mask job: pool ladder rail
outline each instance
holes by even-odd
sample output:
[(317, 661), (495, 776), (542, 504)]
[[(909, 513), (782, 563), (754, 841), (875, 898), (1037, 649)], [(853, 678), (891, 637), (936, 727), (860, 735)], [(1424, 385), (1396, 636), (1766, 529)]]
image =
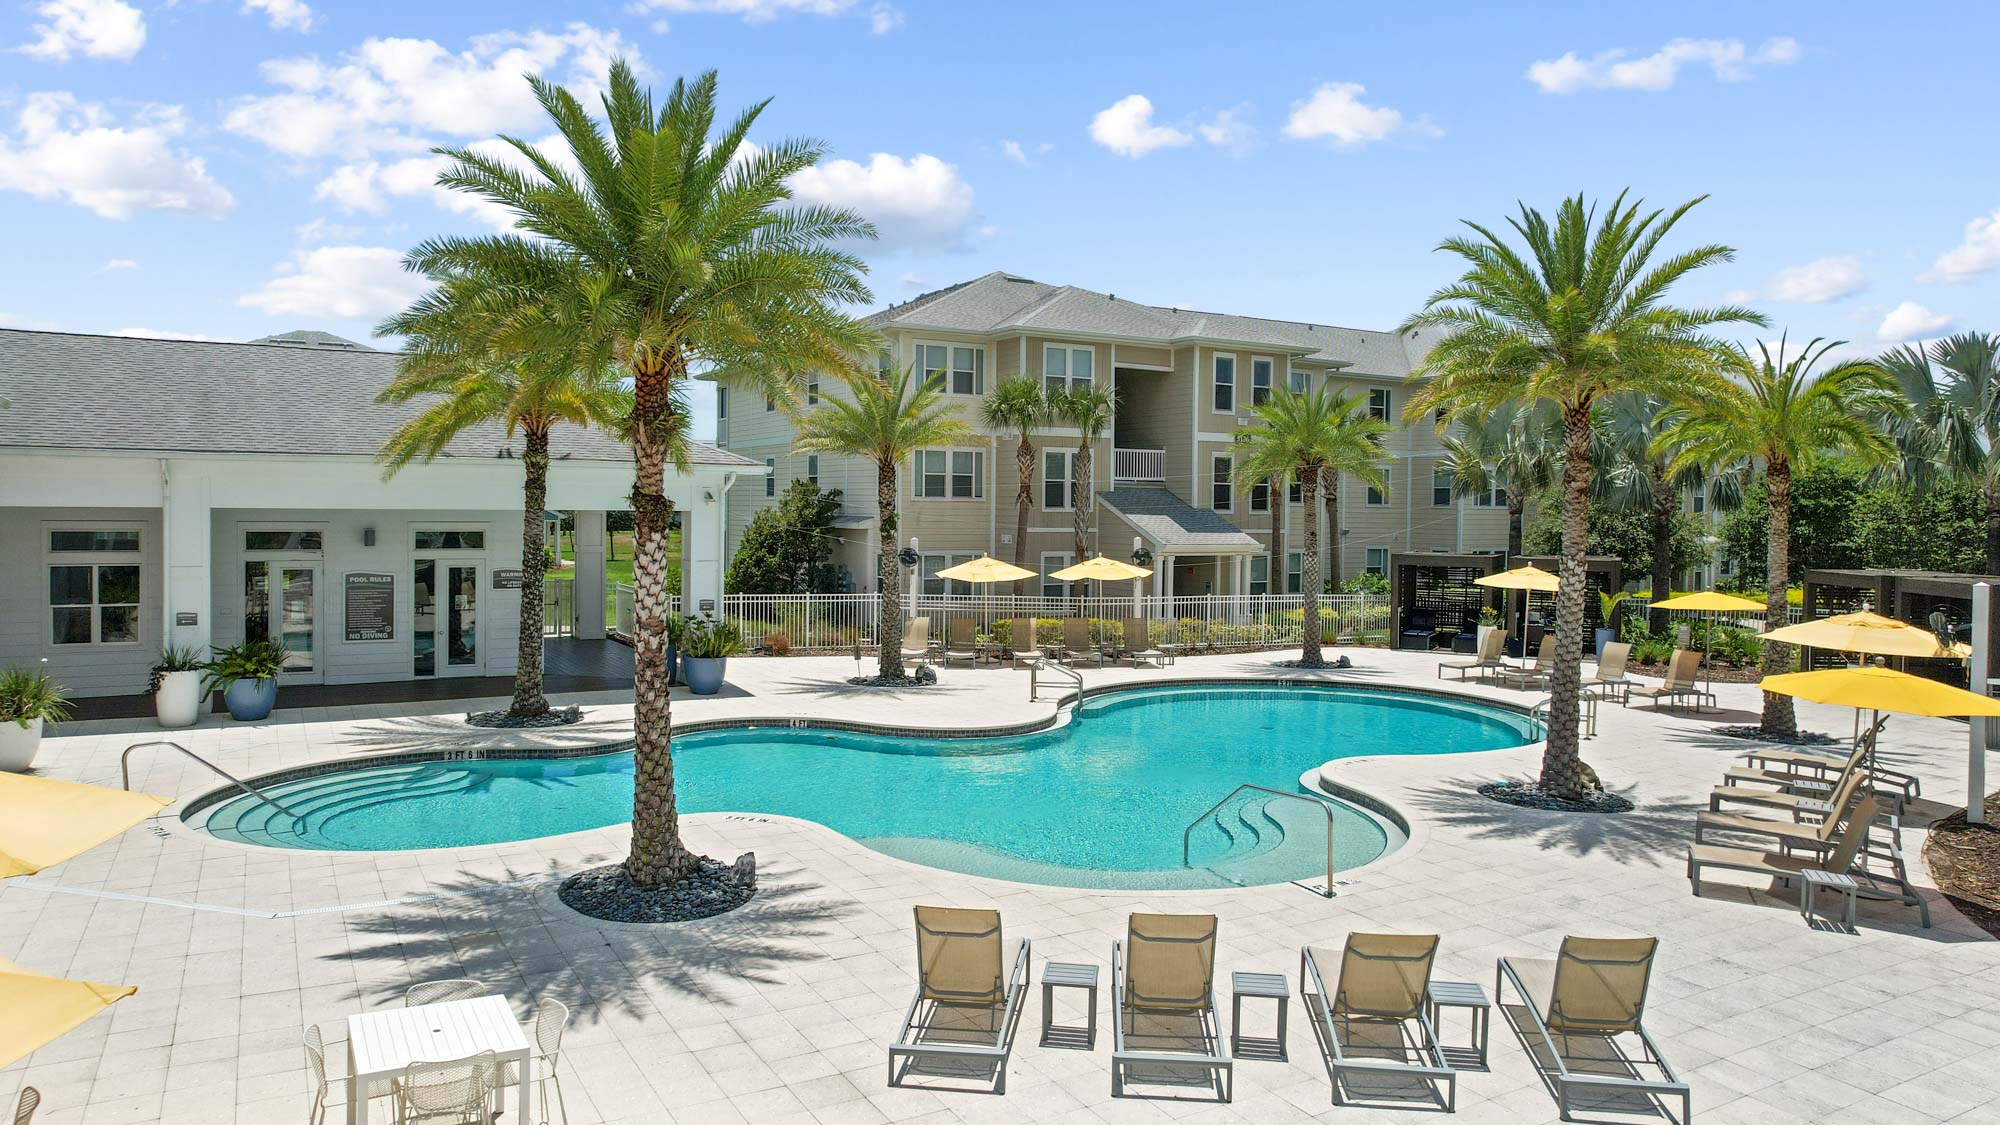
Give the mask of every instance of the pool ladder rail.
[(1238, 795), (1248, 791), (1254, 791), (1281, 798), (1302, 801), (1317, 807), (1326, 815), (1326, 879), (1323, 889), (1315, 889), (1315, 893), (1329, 899), (1335, 896), (1335, 860), (1334, 843), (1335, 825), (1333, 809), (1329, 802), (1302, 793), (1290, 792), (1255, 784), (1246, 783), (1238, 786), (1227, 795), (1189, 823), (1183, 834), (1183, 864), (1190, 867), (1191, 837), (1194, 829), (1231, 803)]
[(1041, 658), (1030, 663), (1029, 696), (1031, 702), (1037, 698), (1037, 673), (1045, 669), (1059, 673), (1063, 679), (1073, 683), (1075, 692), (1072, 709), (1074, 721), (1080, 721), (1083, 715), (1082, 706), (1085, 682), (1081, 673), (1073, 667), (1050, 658)]
[(283, 814), (296, 819), (296, 814), (263, 793), (207, 760), (175, 742), (168, 740), (154, 740), (129, 745), (121, 755), (122, 788), (131, 791), (129, 763), (130, 756), (135, 750), (153, 747), (170, 747), (222, 777), (244, 792)]

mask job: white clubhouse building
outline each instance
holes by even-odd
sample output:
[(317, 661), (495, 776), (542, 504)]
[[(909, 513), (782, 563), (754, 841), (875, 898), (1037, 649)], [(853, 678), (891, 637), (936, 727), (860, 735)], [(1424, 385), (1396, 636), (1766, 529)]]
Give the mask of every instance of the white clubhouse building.
[[(432, 463), (414, 463), (386, 480), (374, 453), (419, 406), (377, 404), (373, 398), (392, 376), (397, 356), (317, 332), (296, 332), (239, 344), (0, 330), (0, 666), (44, 666), (76, 697), (145, 692), (149, 668), (164, 645), (218, 646), (258, 638), (280, 639), (294, 654), (284, 682), (329, 684), (511, 674), (515, 668), (522, 536), (520, 441), (497, 428), (466, 434)], [(609, 433), (560, 426), (554, 434), (547, 506), (576, 512), (576, 637), (604, 637), (605, 512), (626, 507), (633, 474), (628, 449)], [(691, 609), (720, 601), (726, 497), (735, 474), (762, 466), (696, 442), (690, 471), (663, 482), (683, 520), (684, 588)]]

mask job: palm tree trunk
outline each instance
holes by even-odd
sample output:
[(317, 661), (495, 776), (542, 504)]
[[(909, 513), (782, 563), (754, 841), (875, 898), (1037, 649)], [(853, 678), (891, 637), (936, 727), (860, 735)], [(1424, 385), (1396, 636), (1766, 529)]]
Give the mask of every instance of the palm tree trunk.
[[(1019, 478), (1017, 497), (1017, 515), (1014, 544), (1014, 564), (1027, 570), (1027, 533), (1030, 510), (1033, 504), (1033, 497), (1036, 451), (1030, 439), (1024, 434), (1017, 450), (1017, 467)], [(1018, 598), (1023, 592), (1021, 579), (1012, 584), (1012, 592)]]
[[(1789, 558), (1791, 466), (1786, 462), (1771, 462), (1766, 467), (1769, 520), (1767, 547), (1766, 612), (1772, 628), (1780, 627), (1786, 620)], [(1792, 697), (1765, 691), (1761, 727), (1766, 735), (1792, 735), (1798, 731)], [(1764, 650), (1764, 675), (1776, 675), (1791, 670), (1791, 645), (1767, 641)]]
[(1516, 489), (1509, 488), (1507, 504), (1508, 516), (1508, 554), (1510, 560), (1523, 554), (1524, 518), (1525, 498), (1519, 495)]
[(1984, 488), (1987, 529), (1986, 544), (1986, 574), (1991, 575), (2000, 574), (2000, 480), (1989, 479)]
[(1074, 476), (1072, 483), (1072, 504), (1075, 562), (1080, 563), (1086, 560), (1089, 511), (1089, 502), (1092, 495), (1091, 475), (1092, 471), (1092, 453), (1088, 439), (1080, 443), (1073, 470)]
[(544, 694), (544, 664), (545, 586), (548, 564), (544, 517), (549, 463), (549, 430), (544, 426), (524, 426), (524, 449), (522, 457), (525, 483), (521, 595), (516, 673), (509, 716), (519, 718), (532, 718), (546, 714), (550, 709)]
[(902, 678), (905, 673), (901, 658), (904, 624), (901, 600), (902, 593), (898, 559), (897, 537), (899, 522), (897, 507), (897, 478), (895, 460), (878, 461), (878, 495), (879, 525), (878, 570), (879, 609), (878, 620), (878, 676), (885, 678)]
[(1268, 484), (1271, 516), (1270, 547), (1267, 565), (1267, 593), (1283, 593), (1284, 560), (1283, 541), (1284, 525), (1287, 508), (1286, 483), (1283, 477), (1274, 477)]
[(1319, 595), (1321, 584), (1319, 553), (1319, 512), (1317, 490), (1320, 474), (1315, 472), (1301, 474), (1303, 510), (1302, 581), (1302, 666), (1315, 667), (1323, 663), (1319, 609)]
[(1340, 476), (1336, 473), (1328, 473), (1325, 480), (1324, 504), (1326, 520), (1325, 538), (1328, 544), (1326, 582), (1333, 590), (1338, 591), (1343, 581), (1342, 538), (1339, 519), (1340, 507)]
[(679, 835), (672, 755), (669, 682), (665, 660), (667, 601), (667, 536), (674, 507), (662, 490), (672, 424), (671, 382), (684, 374), (684, 359), (677, 353), (653, 356), (635, 367), (631, 433), (635, 462), (635, 483), (631, 496), (634, 512), (634, 739), (634, 792), (632, 849), (625, 864), (626, 876), (637, 886), (654, 887), (676, 883), (696, 870), (701, 858), (688, 851)]
[(1539, 781), (1544, 792), (1574, 801), (1585, 796), (1579, 749), (1579, 719), (1578, 708), (1586, 587), (1586, 551), (1590, 476), (1591, 412), (1588, 402), (1564, 407), (1565, 453), (1562, 482), (1562, 540), (1559, 567), (1560, 586), (1556, 596), (1556, 661), (1551, 680), (1547, 743)]
[[(1656, 461), (1651, 467), (1652, 473), (1651, 537), (1652, 541), (1651, 584), (1651, 601), (1659, 602), (1671, 596), (1672, 572), (1671, 553), (1673, 522), (1678, 506), (1676, 491), (1668, 481), (1664, 464)], [(1653, 624), (1657, 626), (1660, 616), (1669, 611), (1655, 611)]]

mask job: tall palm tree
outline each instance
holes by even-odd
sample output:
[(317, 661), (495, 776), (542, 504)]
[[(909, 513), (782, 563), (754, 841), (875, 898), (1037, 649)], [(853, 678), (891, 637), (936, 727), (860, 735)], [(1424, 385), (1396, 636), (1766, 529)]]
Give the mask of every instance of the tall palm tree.
[(1235, 444), (1243, 454), (1243, 473), (1250, 479), (1296, 477), (1302, 484), (1303, 528), (1302, 556), (1303, 666), (1323, 664), (1319, 596), (1321, 592), (1318, 489), (1322, 478), (1348, 473), (1385, 492), (1388, 486), (1383, 466), (1388, 456), (1379, 443), (1394, 427), (1362, 410), (1355, 395), (1336, 391), (1323, 384), (1316, 389), (1295, 393), (1287, 387), (1276, 388), (1265, 402), (1253, 408), (1258, 424), (1236, 432)]
[(1264, 479), (1269, 505), (1270, 526), (1269, 537), (1269, 553), (1267, 557), (1267, 593), (1283, 593), (1284, 565), (1285, 558), (1283, 537), (1288, 503), (1288, 476), (1275, 475)]
[[(981, 403), (981, 422), (991, 431), (1016, 434), (1019, 438), (1016, 453), (1019, 482), (1016, 499), (1017, 517), (1014, 539), (1014, 565), (1027, 570), (1027, 531), (1030, 511), (1034, 503), (1036, 452), (1033, 440), (1034, 432), (1046, 426), (1051, 416), (1051, 406), (1038, 380), (1023, 376), (1002, 381)], [(1015, 594), (1021, 593), (1018, 579), (1013, 585)]]
[(1321, 471), (1320, 487), (1328, 545), (1327, 556), (1327, 573), (1323, 579), (1325, 590), (1338, 591), (1343, 581), (1341, 549), (1340, 501), (1341, 473), (1330, 465)]
[(913, 365), (898, 371), (848, 373), (844, 378), (852, 401), (824, 397), (819, 407), (798, 416), (793, 446), (796, 451), (858, 455), (874, 461), (877, 470), (879, 519), (878, 580), (878, 675), (889, 679), (904, 676), (901, 654), (904, 621), (899, 595), (901, 581), (898, 566), (898, 467), (910, 461), (920, 449), (952, 444), (973, 435), (973, 430), (943, 401), (944, 385), (936, 380), (916, 378)]
[[(1747, 461), (1761, 464), (1768, 491), (1767, 617), (1774, 625), (1785, 621), (1792, 480), (1795, 472), (1824, 457), (1841, 457), (1868, 467), (1884, 464), (1896, 454), (1896, 446), (1879, 420), (1901, 408), (1898, 382), (1872, 360), (1847, 360), (1822, 371), (1813, 370), (1829, 351), (1846, 343), (1814, 340), (1788, 358), (1782, 338), (1776, 351), (1759, 342), (1757, 358), (1738, 350), (1731, 380), (1716, 394), (1675, 411), (1654, 444), (1657, 449), (1674, 451), (1670, 469)], [(1761, 726), (1766, 734), (1790, 735), (1797, 732), (1792, 697), (1765, 691)], [(1790, 645), (1767, 641), (1763, 668), (1767, 675), (1790, 670)]]
[(489, 237), (429, 239), (411, 251), (407, 265), (423, 273), (477, 269), (536, 301), (559, 307), (557, 339), (580, 368), (612, 363), (633, 381), (634, 400), (624, 431), (634, 450), (635, 778), (633, 841), (625, 875), (642, 888), (676, 883), (700, 867), (680, 838), (674, 790), (665, 637), (668, 562), (665, 545), (672, 512), (663, 477), (678, 426), (672, 390), (695, 366), (710, 365), (765, 381), (774, 398), (794, 402), (801, 371), (839, 371), (872, 348), (876, 336), (845, 312), (870, 300), (861, 260), (844, 247), (874, 231), (843, 208), (790, 206), (790, 177), (818, 162), (826, 150), (814, 140), (784, 140), (752, 147), (744, 142), (767, 102), (755, 104), (718, 129), (716, 73), (676, 82), (658, 105), (622, 59), (612, 63), (602, 105), (604, 125), (562, 87), (530, 77), (530, 87), (564, 146), (561, 160), (518, 138), (505, 137), (506, 155), (464, 148), (438, 150), (449, 162), (438, 183), (497, 206), (513, 217), (517, 231)]
[(1899, 383), (1910, 410), (1897, 429), (1906, 453), (1902, 462), (1905, 475), (1919, 486), (1940, 475), (1978, 482), (1983, 493), (1987, 526), (1987, 574), (2000, 574), (2000, 335), (1968, 332), (1933, 342), (1927, 347), (1906, 344), (1883, 355), (1879, 362)]
[(1695, 270), (1734, 258), (1731, 247), (1707, 244), (1653, 261), (1658, 247), (1700, 197), (1673, 210), (1644, 212), (1622, 192), (1602, 216), (1579, 195), (1562, 201), (1553, 222), (1524, 203), (1508, 222), (1525, 247), (1520, 251), (1484, 225), (1466, 222), (1473, 235), (1445, 239), (1437, 248), (1465, 260), (1461, 278), (1435, 292), (1401, 330), (1444, 329), (1410, 379), (1420, 383), (1405, 407), (1411, 422), (1435, 410), (1485, 412), (1508, 402), (1550, 402), (1560, 414), (1563, 437), (1561, 496), (1563, 528), (1558, 589), (1555, 666), (1541, 788), (1556, 796), (1577, 800), (1586, 794), (1578, 747), (1578, 703), (1584, 619), (1585, 562), (1594, 408), (1600, 399), (1623, 390), (1650, 393), (1672, 400), (1699, 395), (1715, 383), (1731, 349), (1709, 333), (1716, 325), (1764, 323), (1759, 313), (1734, 305), (1688, 310), (1664, 302), (1672, 285)]
[(543, 686), (544, 584), (549, 561), (544, 536), (551, 430), (559, 423), (620, 429), (631, 406), (619, 372), (607, 365), (572, 367), (567, 354), (540, 350), (542, 321), (537, 310), (494, 297), (483, 277), (448, 273), (433, 278), (438, 287), (380, 326), (379, 332), (404, 336), (407, 342), (395, 379), (376, 396), (379, 403), (437, 399), (392, 435), (378, 455), (391, 476), (413, 460), (431, 461), (467, 429), (495, 424), (522, 435), (524, 483), (522, 554), (517, 665), (509, 716), (530, 719), (549, 712)]
[(1114, 420), (1117, 405), (1115, 392), (1091, 383), (1051, 397), (1052, 412), (1061, 420), (1077, 427), (1080, 435), (1073, 479), (1071, 483), (1075, 560), (1080, 563), (1087, 558), (1088, 529), (1094, 492), (1093, 443)]
[(1451, 429), (1439, 437), (1444, 452), (1441, 461), (1451, 475), (1453, 494), (1462, 497), (1488, 497), (1496, 490), (1504, 490), (1508, 522), (1508, 556), (1523, 555), (1524, 514), (1527, 498), (1554, 486), (1560, 459), (1559, 423), (1553, 410), (1509, 402), (1483, 414), (1461, 413), (1450, 418)]
[(1671, 595), (1673, 568), (1672, 548), (1675, 523), (1687, 495), (1702, 494), (1719, 509), (1734, 507), (1740, 500), (1740, 474), (1722, 471), (1726, 466), (1678, 457), (1679, 449), (1662, 437), (1674, 414), (1671, 405), (1649, 395), (1614, 395), (1601, 410), (1599, 463), (1593, 472), (1594, 494), (1617, 510), (1645, 513), (1651, 535), (1651, 598), (1657, 602)]

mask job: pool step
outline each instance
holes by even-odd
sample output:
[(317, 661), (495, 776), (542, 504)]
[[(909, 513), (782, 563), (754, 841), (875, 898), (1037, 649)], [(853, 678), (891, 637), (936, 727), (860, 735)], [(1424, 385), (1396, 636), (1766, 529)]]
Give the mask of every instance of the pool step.
[(1234, 884), (1245, 886), (1261, 885), (1297, 878), (1303, 873), (1324, 870), (1326, 814), (1304, 802), (1252, 791), (1212, 816), (1213, 830), (1206, 834), (1197, 830), (1189, 861)]
[(317, 778), (278, 787), (271, 792), (277, 801), (299, 815), (291, 818), (250, 797), (239, 798), (217, 810), (209, 819), (207, 829), (216, 835), (269, 846), (300, 847), (300, 825), (316, 831), (336, 817), (386, 803), (473, 791), (491, 782), (489, 775), (456, 770), (440, 770), (434, 763), (387, 771), (345, 781)]

